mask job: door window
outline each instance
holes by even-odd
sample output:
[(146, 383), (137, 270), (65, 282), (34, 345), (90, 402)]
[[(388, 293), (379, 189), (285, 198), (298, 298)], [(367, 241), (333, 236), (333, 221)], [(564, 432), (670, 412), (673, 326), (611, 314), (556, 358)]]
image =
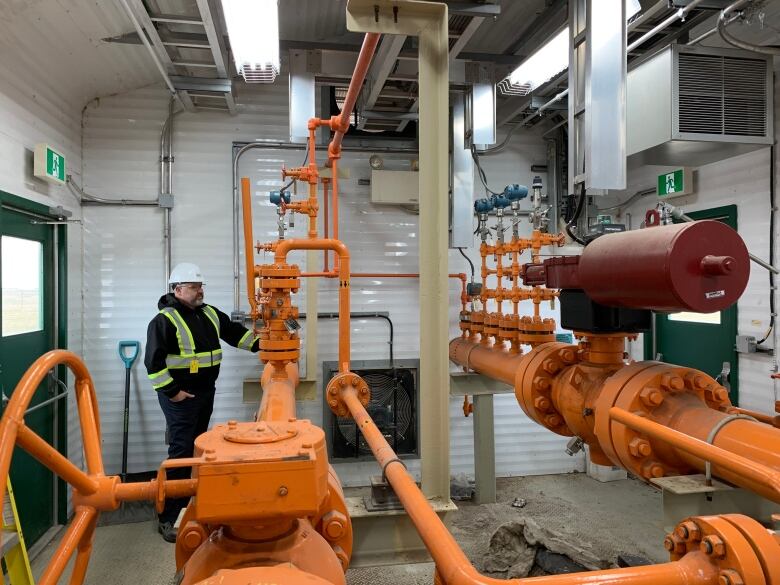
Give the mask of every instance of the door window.
[(0, 241), (2, 272), (0, 280), (2, 284), (2, 336), (4, 337), (43, 330), (43, 247), (42, 242), (4, 235)]

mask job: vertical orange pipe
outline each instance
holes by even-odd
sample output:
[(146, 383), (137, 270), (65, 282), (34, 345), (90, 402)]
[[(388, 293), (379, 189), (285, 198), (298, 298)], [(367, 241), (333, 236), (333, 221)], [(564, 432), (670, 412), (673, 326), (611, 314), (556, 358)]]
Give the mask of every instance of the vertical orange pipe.
[(254, 322), (259, 317), (255, 286), (255, 274), (253, 245), (254, 239), (253, 234), (250, 179), (244, 176), (241, 181), (244, 238), (245, 270), (248, 300), (251, 308), (251, 316)]
[[(331, 197), (333, 220), (333, 239), (339, 240), (338, 198), (338, 158), (334, 158), (332, 161), (332, 165), (331, 169), (332, 173), (332, 184)], [(334, 270), (339, 270), (339, 256), (334, 254)]]
[[(328, 240), (329, 234), (329, 186), (330, 180), (327, 178), (323, 178), (323, 203), (324, 219), (323, 223), (324, 229), (324, 238)], [(329, 272), (329, 263), (330, 251), (324, 249), (323, 254), (323, 272)]]
[(263, 392), (256, 420), (261, 421), (286, 421), (294, 417), (296, 412), (295, 403), (295, 389), (298, 384), (299, 376), (297, 364), (289, 363), (282, 369), (276, 367), (272, 362), (264, 368), (261, 379), (261, 385)]

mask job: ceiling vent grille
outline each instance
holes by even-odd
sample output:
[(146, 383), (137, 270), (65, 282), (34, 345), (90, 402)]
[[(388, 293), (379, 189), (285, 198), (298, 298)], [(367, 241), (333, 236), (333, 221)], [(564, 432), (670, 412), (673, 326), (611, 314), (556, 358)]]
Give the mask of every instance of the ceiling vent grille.
[(680, 133), (764, 137), (767, 133), (768, 101), (766, 78), (766, 61), (717, 55), (705, 55), (689, 53), (680, 53), (678, 62), (679, 82), (678, 125)]

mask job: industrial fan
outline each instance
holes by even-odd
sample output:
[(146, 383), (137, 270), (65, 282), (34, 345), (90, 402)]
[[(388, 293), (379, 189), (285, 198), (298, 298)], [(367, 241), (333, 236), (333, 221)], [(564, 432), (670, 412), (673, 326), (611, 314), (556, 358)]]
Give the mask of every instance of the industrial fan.
[[(389, 367), (386, 361), (365, 361), (353, 365), (353, 371), (362, 377), (369, 386), (372, 397), (366, 409), (397, 454), (410, 456), (418, 454), (418, 410), (416, 386), (417, 360), (402, 360), (403, 365), (398, 361), (399, 367)], [(372, 457), (371, 452), (352, 418), (336, 417), (328, 408), (325, 412), (325, 426), (328, 437), (329, 454), (333, 460), (352, 460)], [(326, 363), (326, 383), (337, 370), (328, 368)]]

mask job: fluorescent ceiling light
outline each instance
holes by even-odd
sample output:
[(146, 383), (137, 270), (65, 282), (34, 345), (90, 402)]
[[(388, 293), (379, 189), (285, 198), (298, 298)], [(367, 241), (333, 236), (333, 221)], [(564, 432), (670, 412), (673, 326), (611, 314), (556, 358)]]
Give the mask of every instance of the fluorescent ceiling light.
[(236, 67), (247, 83), (273, 83), (280, 69), (278, 17), (278, 0), (222, 0), (222, 4), (229, 36), (231, 49)]
[(625, 0), (626, 18), (627, 21), (642, 10), (641, 4), (640, 4), (639, 0)]
[[(567, 69), (569, 64), (569, 30), (567, 26), (523, 62), (506, 78), (497, 85), (503, 95), (526, 95)], [(628, 20), (642, 10), (639, 0), (625, 0), (626, 20)]]
[(567, 26), (523, 62), (505, 79), (498, 84), (503, 94), (520, 95), (526, 95), (569, 67), (569, 30)]

